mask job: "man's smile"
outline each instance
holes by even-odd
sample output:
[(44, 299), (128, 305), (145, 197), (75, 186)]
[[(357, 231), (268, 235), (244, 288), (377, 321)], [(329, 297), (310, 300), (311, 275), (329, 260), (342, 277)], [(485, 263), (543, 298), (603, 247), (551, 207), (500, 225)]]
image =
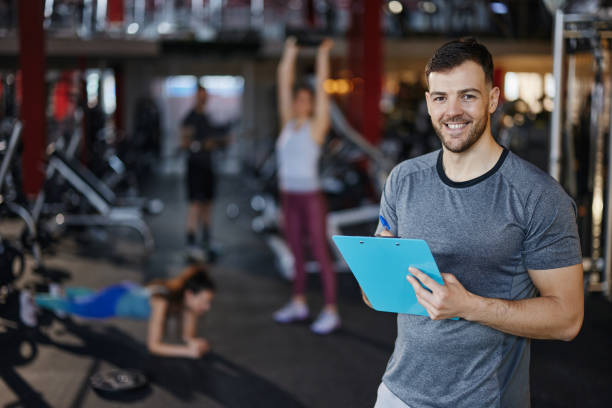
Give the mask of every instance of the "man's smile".
[(456, 121), (442, 122), (442, 124), (446, 129), (452, 133), (460, 133), (472, 122), (468, 121), (463, 120), (465, 121)]
[(466, 126), (467, 126), (468, 123), (466, 122), (462, 123), (446, 123), (445, 125), (450, 129), (460, 129)]

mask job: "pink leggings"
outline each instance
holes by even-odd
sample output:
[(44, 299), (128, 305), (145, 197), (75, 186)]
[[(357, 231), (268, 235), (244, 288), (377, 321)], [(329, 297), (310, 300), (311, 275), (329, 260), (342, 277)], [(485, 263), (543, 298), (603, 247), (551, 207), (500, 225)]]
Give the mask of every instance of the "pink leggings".
[(327, 245), (326, 222), (326, 207), (325, 200), (320, 192), (296, 193), (282, 192), (282, 205), (284, 220), (284, 231), (295, 261), (294, 295), (304, 295), (306, 290), (306, 273), (304, 267), (304, 252), (303, 239), (307, 238), (314, 256), (320, 267), (325, 300), (326, 305), (335, 304), (336, 300), (336, 282), (335, 273), (332, 267)]

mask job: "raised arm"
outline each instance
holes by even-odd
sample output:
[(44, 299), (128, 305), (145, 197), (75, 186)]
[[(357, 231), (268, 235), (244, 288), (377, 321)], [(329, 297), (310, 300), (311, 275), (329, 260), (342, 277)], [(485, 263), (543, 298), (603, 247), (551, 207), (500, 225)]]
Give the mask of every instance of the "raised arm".
[(325, 39), (319, 47), (316, 59), (315, 105), (314, 110), (313, 133), (313, 137), (318, 144), (323, 144), (330, 125), (330, 104), (329, 97), (324, 88), (324, 84), (330, 75), (330, 51), (333, 46), (333, 42), (329, 39)]
[(295, 37), (289, 37), (285, 42), (284, 51), (277, 69), (277, 81), (278, 103), (279, 119), (281, 124), (281, 128), (284, 127), (287, 122), (289, 122), (293, 115), (292, 108), (292, 88), (294, 84), (295, 74), (295, 67), (298, 51)]

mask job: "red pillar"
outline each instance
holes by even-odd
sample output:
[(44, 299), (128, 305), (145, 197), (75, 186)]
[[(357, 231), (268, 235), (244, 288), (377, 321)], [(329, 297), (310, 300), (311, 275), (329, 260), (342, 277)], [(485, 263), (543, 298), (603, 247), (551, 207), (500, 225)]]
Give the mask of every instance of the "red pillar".
[(349, 67), (354, 77), (360, 79), (356, 81), (350, 117), (354, 119), (353, 123), (362, 133), (366, 139), (375, 144), (381, 139), (381, 121), (380, 102), (382, 89), (383, 45), (383, 36), (381, 24), (381, 2), (364, 0), (352, 0), (352, 20), (349, 32)]
[(24, 147), (22, 164), (24, 190), (27, 195), (34, 195), (38, 193), (44, 180), (44, 157), (46, 138), (46, 128), (45, 105), (46, 100), (45, 87), (45, 50), (43, 24), (43, 2), (39, 1), (27, 2), (18, 2), (19, 26), (19, 67), (21, 74), (22, 100), (20, 108), (20, 117), (24, 125), (22, 136)]
[(107, 17), (110, 24), (121, 25), (124, 21), (124, 0), (109, 0), (107, 4)]

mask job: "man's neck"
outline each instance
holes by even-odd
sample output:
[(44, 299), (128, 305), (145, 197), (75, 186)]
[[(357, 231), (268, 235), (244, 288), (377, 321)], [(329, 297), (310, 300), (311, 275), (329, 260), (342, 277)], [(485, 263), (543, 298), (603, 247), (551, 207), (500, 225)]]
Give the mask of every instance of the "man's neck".
[(471, 147), (466, 151), (459, 153), (454, 153), (444, 148), (442, 161), (445, 174), (451, 180), (455, 182), (462, 182), (474, 179), (486, 173), (493, 168), (499, 159), (503, 149), (493, 138), (488, 131)]

